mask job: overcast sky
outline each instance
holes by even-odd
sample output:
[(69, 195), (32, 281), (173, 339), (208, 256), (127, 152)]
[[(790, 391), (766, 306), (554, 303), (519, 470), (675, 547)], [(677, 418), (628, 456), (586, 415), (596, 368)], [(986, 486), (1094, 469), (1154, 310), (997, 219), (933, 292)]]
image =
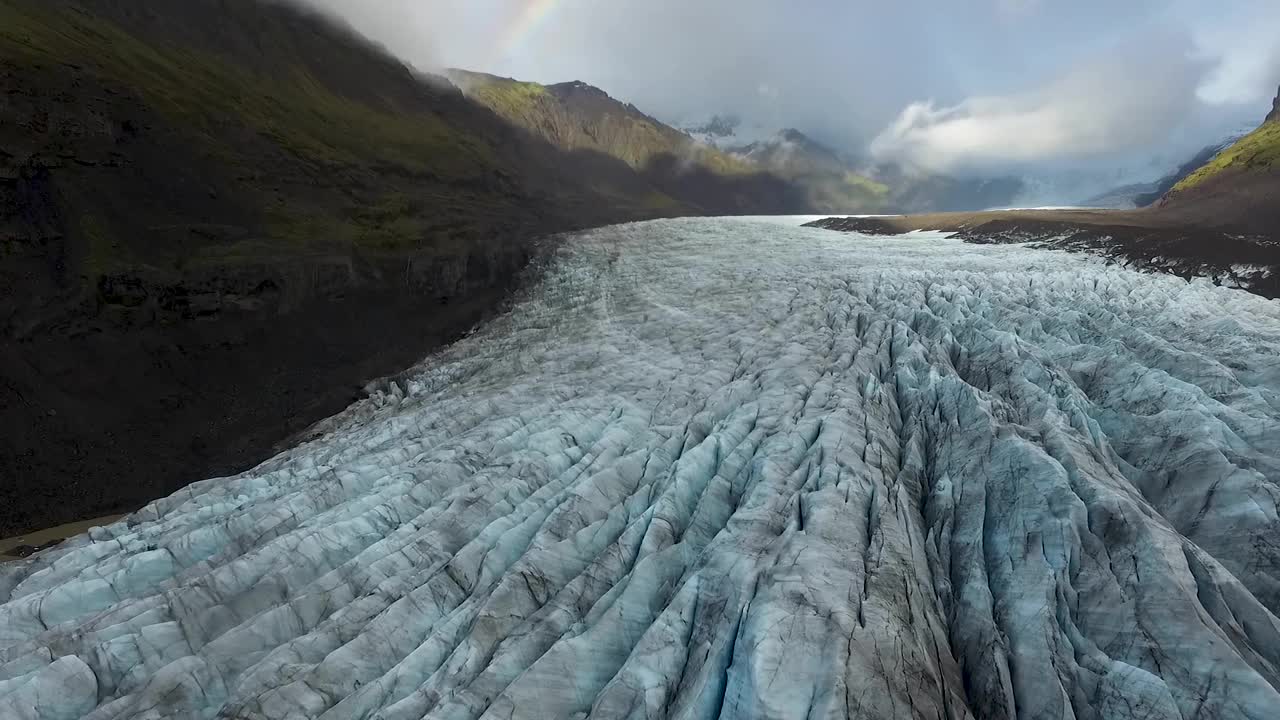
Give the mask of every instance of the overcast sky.
[(1126, 162), (1169, 149), (1204, 145), (1222, 132), (1261, 120), (1280, 83), (1280, 0), (308, 0), (335, 12), (406, 60), (422, 68), (457, 66), (542, 82), (584, 80), (669, 122), (733, 112), (767, 126), (799, 128), (846, 149), (942, 170), (989, 169), (1052, 163)]

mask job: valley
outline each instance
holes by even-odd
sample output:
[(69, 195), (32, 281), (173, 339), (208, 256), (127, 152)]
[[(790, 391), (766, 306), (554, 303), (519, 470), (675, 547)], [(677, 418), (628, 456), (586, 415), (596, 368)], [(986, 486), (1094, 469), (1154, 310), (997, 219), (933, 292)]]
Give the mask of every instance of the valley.
[(333, 20), (291, 6), (248, 0), (191, 0), (179, 14), (117, 0), (0, 0), (0, 205), (0, 424), (13, 429), (0, 437), (0, 475), (16, 479), (0, 488), (0, 534), (13, 534), (135, 507), (198, 478), (241, 470), (267, 458), (279, 444), (357, 398), (366, 384), (454, 340), (499, 310), (546, 235), (616, 222), (669, 216), (887, 211), (904, 200), (897, 190), (857, 173), (832, 151), (801, 137), (802, 153), (737, 154), (698, 144), (691, 137), (581, 82), (544, 86), (460, 71), (436, 75), (413, 70)]
[(1216, 8), (979, 3), (921, 9), (886, 3), (418, 2), (414, 0), (0, 0), (0, 539), (0, 719), (28, 720), (528, 720), (532, 719), (1269, 720), (1280, 703), (1280, 105), (1271, 50), (1280, 13), (1240, 0)]
[(679, 219), (601, 228), (566, 240), (540, 284), (483, 330), (400, 374), (270, 461), (244, 474), (201, 482), (24, 562), (0, 565), (0, 714), (40, 701), (44, 717), (136, 718), (162, 706), (167, 717), (690, 717), (1038, 718), (1267, 717), (1280, 698), (1276, 515), (1280, 420), (1280, 311), (1274, 302), (1236, 290), (1109, 266), (1087, 255), (1009, 245), (977, 245), (932, 234), (877, 238), (740, 219)]

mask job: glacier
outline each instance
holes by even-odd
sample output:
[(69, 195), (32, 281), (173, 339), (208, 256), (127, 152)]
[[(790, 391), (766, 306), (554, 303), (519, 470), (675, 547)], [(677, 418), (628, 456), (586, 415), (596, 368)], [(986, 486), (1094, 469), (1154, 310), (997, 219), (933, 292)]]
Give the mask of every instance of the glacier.
[(538, 282), (504, 316), (375, 390), (294, 447), (247, 473), (199, 482), (122, 520), (23, 561), (0, 565), (0, 719), (549, 719), (553, 718), (1276, 719), (1280, 709), (1280, 303), (1202, 282), (1114, 267), (1084, 255), (1012, 245), (971, 245), (933, 233), (884, 238), (737, 219), (682, 219), (610, 227), (563, 237)]

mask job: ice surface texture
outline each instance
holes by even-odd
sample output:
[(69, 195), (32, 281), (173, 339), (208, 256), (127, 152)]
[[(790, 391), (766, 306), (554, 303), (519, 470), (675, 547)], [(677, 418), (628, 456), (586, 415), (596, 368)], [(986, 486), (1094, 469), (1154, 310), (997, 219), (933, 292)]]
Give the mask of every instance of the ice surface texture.
[(238, 477), (201, 482), (116, 524), (25, 562), (0, 567), (0, 718), (383, 718), (871, 718), (1275, 719), (1280, 711), (1280, 303), (1203, 283), (1109, 267), (1083, 256), (1012, 246), (976, 246), (929, 235), (882, 239), (730, 220), (682, 220), (606, 228), (567, 242), (542, 286), (508, 315), (331, 421), (325, 435)]

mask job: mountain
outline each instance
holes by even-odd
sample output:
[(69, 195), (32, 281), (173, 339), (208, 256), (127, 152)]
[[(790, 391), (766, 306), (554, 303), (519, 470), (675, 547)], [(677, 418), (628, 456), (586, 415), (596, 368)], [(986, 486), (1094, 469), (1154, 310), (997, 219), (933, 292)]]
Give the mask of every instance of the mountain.
[(897, 211), (911, 214), (922, 213), (978, 210), (1012, 206), (1024, 190), (1024, 182), (1017, 177), (967, 178), (938, 174), (910, 172), (895, 164), (883, 164), (876, 167), (871, 174), (876, 180), (890, 188), (888, 204)]
[(1237, 136), (1221, 142), (1206, 146), (1171, 172), (1152, 182), (1135, 182), (1118, 186), (1092, 196), (1079, 203), (1084, 206), (1091, 207), (1121, 209), (1132, 209), (1149, 206), (1157, 202), (1180, 182), (1210, 161), (1220, 152), (1241, 138)]
[(342, 26), (289, 4), (251, 0), (185, 0), (180, 4), (129, 0), (0, 0), (0, 358), (0, 477), (0, 535), (129, 507), (207, 475), (238, 471), (268, 456), (274, 443), (347, 405), (366, 381), (402, 369), (496, 310), (536, 250), (533, 239), (545, 233), (620, 221), (728, 210), (789, 211), (786, 182), (745, 173), (692, 172), (657, 188), (623, 160), (591, 149), (568, 152), (466, 97), (445, 78), (418, 74)]
[(488, 107), (506, 119), (565, 150), (593, 150), (618, 158), (636, 170), (643, 170), (654, 158), (665, 154), (682, 157), (698, 154), (692, 161), (718, 165), (726, 171), (747, 172), (747, 168), (716, 152), (700, 148), (686, 135), (643, 113), (636, 107), (613, 99), (603, 90), (581, 82), (568, 82), (548, 86), (453, 68), (445, 73), (466, 95)]
[(544, 86), (458, 71), (445, 78), (414, 71), (338, 22), (292, 4), (254, 0), (193, 0), (179, 4), (125, 0), (0, 0), (0, 313), (0, 422), (17, 430), (0, 436), (0, 475), (22, 479), (0, 490), (0, 535), (135, 505), (201, 476), (238, 470), (267, 456), (274, 443), (345, 406), (367, 380), (401, 369), (496, 310), (548, 233), (617, 222), (677, 215), (854, 211), (870, 206), (822, 199), (842, 197), (701, 143), (583, 82)]
[(686, 119), (671, 124), (702, 144), (728, 151), (736, 150), (756, 142), (766, 141), (777, 134), (777, 125), (771, 126), (761, 122), (759, 118), (748, 119), (736, 114), (714, 114), (709, 117), (697, 119)]
[(792, 182), (804, 191), (807, 205), (813, 212), (842, 213), (930, 212), (956, 210), (973, 210), (1012, 205), (1025, 188), (1021, 180), (1011, 177), (981, 178), (961, 178), (938, 174), (910, 172), (891, 164), (870, 167), (810, 137), (800, 130), (788, 128), (758, 140), (739, 145), (741, 123), (739, 119), (716, 115), (710, 122), (686, 129), (703, 144), (708, 144), (750, 164)]
[(837, 151), (812, 139), (799, 130), (787, 128), (766, 139), (733, 149), (735, 155), (755, 164), (777, 168), (792, 174), (806, 174), (845, 171), (849, 165)]
[[(212, 262), (259, 252), (292, 254), (297, 246), (391, 248), (538, 223), (526, 210), (539, 202), (570, 197), (577, 202), (543, 204), (564, 215), (597, 205), (588, 186), (546, 169), (534, 152), (513, 141), (517, 133), (443, 83), (423, 83), (400, 64), (337, 27), (290, 8), (244, 0), (196, 0), (181, 9), (119, 0), (61, 0), (49, 4), (4, 0), (2, 31), (8, 90), (22, 101), (7, 109), (6, 165), (11, 175), (48, 177), (75, 217), (65, 230), (88, 246), (86, 276), (133, 264)], [(484, 227), (456, 223), (461, 214)], [(391, 213), (400, 226), (381, 223)]]
[(1234, 137), (1225, 141), (1204, 147), (1189, 160), (1181, 165), (1173, 172), (1156, 181), (1148, 192), (1136, 194), (1133, 199), (1136, 207), (1144, 207), (1156, 203), (1170, 191), (1185, 179), (1202, 167), (1209, 163), (1220, 153), (1238, 141), (1240, 137)]
[[(695, 158), (685, 165), (705, 165), (716, 172), (761, 172), (788, 182), (788, 199), (797, 213), (926, 213), (945, 210), (975, 210), (1012, 205), (1025, 187), (1017, 177), (961, 178), (931, 174), (907, 173), (893, 165), (871, 168), (791, 127), (765, 134), (759, 122), (749, 123), (735, 115), (718, 114), (702, 121), (681, 123), (681, 130), (658, 121), (584, 83), (544, 86), (454, 69), (448, 76), (470, 95), (519, 125), (533, 130), (562, 148), (592, 147), (642, 168), (637, 159), (657, 152)], [(618, 131), (619, 118), (631, 118), (624, 132)]]
[(1085, 199), (1079, 203), (1081, 206), (1094, 208), (1126, 210), (1139, 207), (1138, 198), (1147, 196), (1157, 191), (1159, 182), (1145, 182), (1125, 185), (1113, 188)]
[(714, 115), (705, 122), (682, 125), (677, 127), (697, 141), (715, 147), (720, 147), (721, 143), (729, 142), (732, 146), (737, 138), (736, 133), (742, 122), (739, 117), (725, 115)]
[(870, 166), (813, 139), (800, 130), (788, 128), (764, 139), (735, 147), (720, 143), (732, 155), (794, 182), (806, 191), (808, 203), (815, 212), (844, 213), (926, 212), (982, 209), (1012, 205), (1025, 188), (1023, 181), (1015, 177), (963, 178), (939, 174), (908, 172), (893, 164)]
[(855, 171), (850, 163), (834, 150), (810, 138), (799, 130), (785, 129), (772, 137), (731, 150), (732, 155), (795, 183), (806, 190), (808, 206), (816, 212), (878, 212), (886, 210), (889, 187)]
[(786, 213), (810, 211), (803, 190), (757, 166), (694, 140), (687, 134), (650, 117), (631, 104), (618, 101), (599, 88), (580, 82), (545, 85), (461, 70), (450, 70), (447, 75), (468, 97), (488, 107), (504, 119), (561, 150), (579, 156), (586, 153), (623, 162), (632, 173), (608, 175), (612, 186), (644, 187), (658, 206), (687, 207), (686, 214)]
[(1218, 153), (1213, 158), (1178, 182), (1159, 202), (1159, 207), (1170, 219), (1185, 218), (1236, 231), (1260, 234), (1273, 234), (1280, 225), (1280, 111), (1280, 95), (1278, 95), (1271, 112), (1260, 127)]

